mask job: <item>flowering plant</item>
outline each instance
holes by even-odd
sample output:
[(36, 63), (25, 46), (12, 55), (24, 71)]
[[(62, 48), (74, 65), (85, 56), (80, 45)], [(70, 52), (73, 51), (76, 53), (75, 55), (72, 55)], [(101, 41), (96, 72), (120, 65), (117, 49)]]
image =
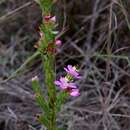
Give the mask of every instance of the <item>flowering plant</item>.
[[(42, 111), (42, 114), (38, 117), (38, 121), (42, 124), (49, 130), (62, 130), (56, 127), (56, 118), (57, 114), (61, 108), (61, 106), (69, 95), (75, 97), (80, 95), (79, 89), (78, 88), (74, 81), (75, 78), (80, 79), (81, 77), (76, 68), (71, 65), (69, 65), (63, 69), (67, 72), (67, 73), (65, 77), (60, 77), (60, 79), (59, 80), (55, 80), (54, 63), (55, 56), (55, 52), (58, 50), (56, 49), (62, 45), (62, 41), (56, 37), (58, 31), (55, 31), (56, 17), (57, 16), (53, 16), (50, 14), (53, 1), (51, 0), (40, 0), (38, 1), (41, 8), (44, 13), (43, 22), (40, 27), (40, 33), (39, 31), (40, 37), (40, 38), (39, 42), (34, 45), (35, 48), (37, 48), (37, 51), (40, 55), (43, 62), (42, 62), (44, 70), (45, 78), (45, 82), (47, 89), (48, 94), (47, 99), (45, 97), (43, 93), (37, 76), (33, 77), (32, 80), (32, 86), (35, 93), (35, 97), (36, 101), (40, 107)], [(62, 90), (61, 92), (57, 94), (56, 91), (56, 86), (57, 86)]]
[(69, 65), (63, 69), (69, 74), (69, 75), (74, 77), (78, 79), (82, 78), (81, 77), (79, 73), (78, 72), (78, 71), (75, 66), (73, 67), (72, 65)]
[(73, 65), (69, 65), (65, 68), (64, 69), (67, 73), (68, 74), (64, 77), (60, 77), (60, 79), (55, 81), (55, 84), (61, 88), (61, 89), (66, 91), (67, 92), (72, 96), (79, 96), (80, 95), (79, 90), (76, 85), (73, 81), (73, 78), (77, 78), (77, 79), (81, 78), (81, 77), (77, 71), (78, 70), (74, 67), (71, 66)]
[(76, 97), (74, 96), (79, 96), (80, 95), (79, 90), (78, 90), (76, 85), (74, 84), (76, 83), (69, 83), (67, 79), (62, 77), (61, 76), (60, 80), (55, 81), (55, 84), (61, 88), (63, 90), (69, 93), (70, 95)]

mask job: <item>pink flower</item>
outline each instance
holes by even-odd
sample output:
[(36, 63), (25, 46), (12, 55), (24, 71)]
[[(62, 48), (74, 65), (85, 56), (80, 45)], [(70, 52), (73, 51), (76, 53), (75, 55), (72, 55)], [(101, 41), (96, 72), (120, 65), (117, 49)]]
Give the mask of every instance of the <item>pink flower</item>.
[(56, 22), (56, 16), (54, 16), (49, 19), (51, 20), (49, 21)]
[(54, 83), (62, 89), (69, 93), (70, 95), (76, 97), (74, 96), (79, 96), (80, 95), (79, 90), (78, 90), (76, 85), (74, 84), (76, 83), (69, 83), (67, 79), (63, 77), (61, 77), (60, 80), (56, 80)]
[(71, 89), (70, 95), (75, 97), (80, 95), (79, 89)]
[(78, 87), (74, 84), (76, 83), (69, 83), (67, 79), (63, 77), (60, 77), (60, 79), (55, 81), (54, 83), (62, 89), (67, 89), (68, 87), (71, 88), (76, 88)]
[(69, 65), (65, 68), (64, 69), (65, 71), (72, 76), (73, 76), (78, 79), (82, 78), (81, 77), (77, 71), (76, 68), (71, 65)]
[(38, 33), (40, 34), (40, 37), (43, 37), (44, 33), (43, 35), (43, 32)]
[(48, 21), (55, 22), (56, 22), (56, 16), (51, 17), (53, 16), (50, 15), (46, 15), (48, 16), (44, 16), (45, 23), (46, 22), (50, 22)]
[(62, 41), (58, 39), (56, 41), (55, 39), (55, 43), (57, 46), (61, 46), (62, 45)]

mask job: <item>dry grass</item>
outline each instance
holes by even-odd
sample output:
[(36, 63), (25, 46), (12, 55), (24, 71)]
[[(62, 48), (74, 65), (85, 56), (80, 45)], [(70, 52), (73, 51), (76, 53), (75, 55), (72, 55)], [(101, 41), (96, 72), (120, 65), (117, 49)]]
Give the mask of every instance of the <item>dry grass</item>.
[[(66, 41), (62, 49), (60, 54), (58, 54), (57, 62), (63, 67), (65, 65), (69, 63), (81, 65), (80, 66), (83, 77), (82, 80), (78, 83), (82, 93), (80, 97), (67, 103), (63, 110), (62, 116), (63, 120), (66, 116), (68, 123), (68, 130), (126, 130), (130, 130), (129, 120), (130, 122), (130, 115), (129, 102), (130, 98), (129, 87), (129, 80), (130, 76), (129, 71), (130, 64), (129, 57), (129, 25), (128, 6), (130, 3), (127, 1), (123, 1), (119, 0), (115, 1), (102, 0), (90, 1), (86, 1), (82, 2), (72, 1), (65, 4), (66, 10), (65, 15), (66, 13), (65, 19), (67, 22), (66, 18), (73, 20), (73, 21), (66, 23), (73, 32), (73, 35), (71, 32), (71, 38), (69, 33), (64, 39)], [(74, 8), (78, 5), (82, 5), (81, 8)], [(83, 5), (84, 2), (88, 2), (88, 5)], [(87, 8), (89, 4), (89, 8)]]
[[(65, 0), (59, 0), (56, 6), (55, 12), (56, 10), (59, 25), (59, 29), (63, 29), (67, 27), (69, 30), (64, 34), (63, 38), (64, 44), (57, 55), (57, 75), (61, 75), (63, 66), (68, 64), (79, 65), (83, 77), (81, 81), (77, 83), (81, 91), (81, 96), (75, 99), (69, 99), (63, 108), (61, 114), (60, 112), (58, 120), (59, 126), (64, 125), (70, 130), (130, 130), (130, 88), (130, 73), (129, 48), (130, 50), (129, 41), (129, 33), (130, 29), (129, 22), (129, 15), (130, 11), (129, 8), (130, 2), (125, 0), (124, 1), (118, 0), (87, 0), (79, 1), (73, 0), (69, 1)], [(21, 86), (26, 78), (18, 79), (19, 85), (15, 86)], [(26, 43), (22, 47), (23, 52), (27, 53), (31, 50), (25, 50)], [(8, 49), (12, 48), (14, 41), (20, 43), (19, 37), (17, 41), (16, 38)], [(9, 57), (5, 55), (3, 56), (9, 64), (11, 63), (8, 58)], [(25, 85), (25, 87), (20, 87), (25, 91), (31, 84)], [(31, 71), (28, 76), (31, 77), (33, 73)], [(11, 59), (14, 55), (14, 53), (11, 53)], [(8, 64), (4, 64), (5, 70)], [(24, 61), (22, 59), (18, 65)], [(18, 35), (17, 31), (14, 37)], [(32, 94), (29, 88), (28, 92)], [(21, 54), (18, 49), (17, 53)], [(0, 49), (5, 46), (2, 44), (1, 48)], [(9, 66), (9, 68), (13, 68), (13, 66)], [(39, 73), (39, 71), (35, 71), (35, 73)], [(35, 42), (31, 41), (32, 45)], [(8, 91), (11, 93), (13, 90)], [(14, 56), (14, 60), (17, 58)], [(11, 83), (6, 86), (10, 86)], [(13, 113), (16, 113), (15, 109)], [(0, 111), (4, 113), (6, 111)], [(26, 112), (24, 115), (27, 116)], [(25, 35), (23, 38), (27, 37)], [(24, 118), (26, 121), (28, 119)], [(14, 49), (13, 52), (16, 52)], [(5, 17), (5, 15), (1, 17)], [(6, 72), (4, 71), (2, 74)], [(22, 83), (20, 82), (22, 79)]]

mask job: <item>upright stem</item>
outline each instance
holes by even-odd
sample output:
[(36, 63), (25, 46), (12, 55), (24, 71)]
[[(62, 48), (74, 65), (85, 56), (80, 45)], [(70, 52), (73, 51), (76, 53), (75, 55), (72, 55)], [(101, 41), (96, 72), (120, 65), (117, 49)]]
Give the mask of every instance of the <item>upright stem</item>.
[(47, 87), (48, 91), (48, 98), (50, 109), (50, 118), (49, 122), (50, 121), (48, 130), (55, 130), (56, 128), (56, 114), (55, 107), (56, 95), (56, 91), (54, 83), (55, 76), (54, 73), (54, 56), (50, 54), (46, 55), (43, 55), (42, 57), (43, 61), (43, 65), (45, 74), (45, 83)]
[[(47, 88), (48, 94), (48, 101), (50, 114), (49, 115), (49, 119), (48, 119), (49, 121), (48, 130), (56, 130), (56, 109), (55, 111), (56, 107), (55, 108), (56, 100), (56, 89), (54, 83), (55, 78), (54, 65), (54, 55), (53, 53), (45, 52), (46, 54), (42, 53), (41, 54), (42, 62), (44, 71), (45, 79), (45, 83)], [(54, 42), (55, 39), (54, 34), (51, 33), (51, 32), (54, 28), (55, 25), (52, 24), (47, 22), (48, 23), (44, 23), (47, 21), (43, 21), (43, 24), (41, 26), (41, 30), (44, 34), (43, 39), (41, 42), (41, 44), (40, 48), (43, 52), (44, 50), (46, 51), (47, 48), (50, 43)], [(41, 8), (44, 15), (46, 16), (50, 16), (51, 8), (52, 8), (53, 0), (38, 0), (38, 2)]]

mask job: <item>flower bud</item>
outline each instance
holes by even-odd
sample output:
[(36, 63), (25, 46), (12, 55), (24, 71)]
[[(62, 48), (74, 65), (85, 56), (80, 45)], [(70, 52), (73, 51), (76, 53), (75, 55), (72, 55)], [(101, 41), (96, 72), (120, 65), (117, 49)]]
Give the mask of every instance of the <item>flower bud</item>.
[(58, 39), (55, 41), (55, 43), (57, 46), (61, 46), (62, 45), (62, 41)]
[(30, 80), (34, 81), (38, 80), (38, 76), (35, 76)]

